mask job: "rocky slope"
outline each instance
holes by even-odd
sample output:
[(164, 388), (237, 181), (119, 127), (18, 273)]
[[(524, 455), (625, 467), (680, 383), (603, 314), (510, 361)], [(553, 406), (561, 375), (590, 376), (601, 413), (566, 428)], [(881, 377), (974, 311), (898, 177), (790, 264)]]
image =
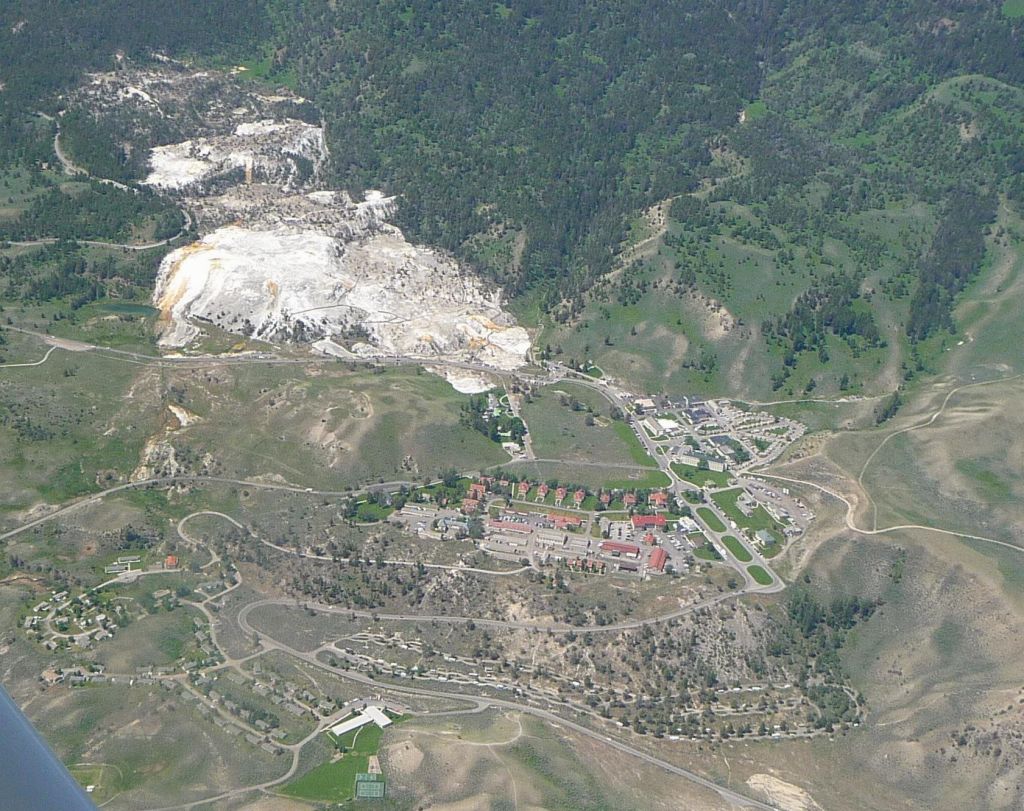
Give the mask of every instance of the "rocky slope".
[[(149, 142), (147, 185), (177, 196), (192, 214), (202, 238), (165, 256), (159, 271), (153, 302), (160, 309), (161, 346), (183, 349), (200, 335), (204, 323), (268, 341), (306, 341), (331, 354), (364, 356), (403, 355), (434, 361), (448, 359), (472, 361), (507, 370), (524, 364), (530, 345), (529, 335), (502, 309), (500, 295), (445, 253), (409, 243), (389, 219), (396, 210), (396, 200), (373, 190), (357, 203), (345, 192), (326, 189), (323, 180), (329, 160), (322, 127), (293, 115), (301, 110), (309, 119), (305, 101), (289, 94), (267, 96), (245, 91), (229, 77), (175, 67), (153, 71), (125, 70), (93, 77), (79, 98), (103, 115), (133, 122), (135, 139)], [(462, 373), (452, 383), (463, 389), (478, 389), (487, 384)]]

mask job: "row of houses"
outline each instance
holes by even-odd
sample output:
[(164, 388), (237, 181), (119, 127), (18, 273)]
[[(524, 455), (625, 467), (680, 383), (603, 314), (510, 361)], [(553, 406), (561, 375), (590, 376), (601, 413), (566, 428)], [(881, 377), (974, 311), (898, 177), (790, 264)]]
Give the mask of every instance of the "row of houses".
[[(462, 502), (462, 511), (468, 513), (477, 512), (486, 500), (489, 493), (496, 493), (510, 496), (520, 500), (526, 500), (531, 492), (534, 492), (533, 500), (538, 503), (544, 502), (553, 491), (554, 506), (558, 507), (571, 505), (579, 510), (589, 495), (584, 488), (576, 488), (570, 493), (569, 488), (564, 486), (552, 487), (546, 483), (536, 483), (526, 480), (513, 483), (506, 480), (496, 480), (490, 477), (483, 477), (480, 481), (470, 484), (466, 496)], [(654, 510), (663, 510), (668, 508), (671, 502), (670, 494), (661, 490), (655, 490), (646, 495), (646, 504)], [(636, 492), (624, 492), (622, 496), (622, 503), (626, 509), (637, 507), (640, 499)], [(606, 508), (612, 503), (614, 496), (613, 491), (603, 490), (598, 493), (598, 501)]]

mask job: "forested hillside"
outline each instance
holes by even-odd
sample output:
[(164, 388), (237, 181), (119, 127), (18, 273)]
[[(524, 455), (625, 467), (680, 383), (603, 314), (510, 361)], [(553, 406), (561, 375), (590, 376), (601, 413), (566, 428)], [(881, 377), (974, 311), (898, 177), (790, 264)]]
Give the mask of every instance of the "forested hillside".
[[(608, 268), (627, 221), (641, 207), (690, 190), (709, 169), (711, 138), (731, 128), (744, 104), (757, 97), (767, 75), (828, 43), (863, 43), (901, 64), (901, 75), (880, 77), (860, 68), (845, 80), (870, 98), (859, 123), (868, 126), (946, 76), (975, 71), (1012, 82), (1021, 76), (1021, 28), (1001, 14), (1001, 3), (923, 2), (919, 0), (838, 4), (818, 0), (701, 2), (447, 3), (362, 0), (342, 4), (272, 0), (281, 13), (288, 58), (330, 124), (339, 182), (352, 187), (382, 185), (405, 196), (404, 223), (419, 238), (460, 252), (487, 267), (514, 293), (538, 287), (548, 290), (547, 303), (579, 291)], [(758, 149), (751, 184), (766, 184), (781, 197), (831, 154), (779, 118)], [(938, 180), (949, 186), (966, 167)], [(748, 198), (768, 189), (753, 185), (745, 189)], [(834, 104), (854, 101), (841, 95)]]
[[(2, 162), (32, 165), (51, 159), (47, 124), (30, 113), (61, 108), (59, 94), (90, 69), (109, 69), (120, 50), (141, 61), (160, 51), (214, 67), (245, 63), (255, 81), (292, 85), (318, 105), (327, 128), (334, 163), (332, 183), (354, 191), (376, 187), (401, 197), (400, 222), (411, 238), (453, 251), (519, 298), (526, 318), (553, 324), (551, 352), (583, 365), (589, 359), (672, 385), (798, 390), (821, 385), (852, 391), (893, 383), (928, 368), (928, 355), (956, 326), (952, 308), (985, 261), (985, 234), (1024, 199), (1023, 18), (999, 0), (876, 0), (848, 5), (809, 0), (671, 0), (553, 3), (517, 0), (502, 3), (359, 0), (238, 0), (114, 3), (47, 0), (6, 4), (0, 14)], [(93, 128), (86, 110), (66, 116), (66, 144), (95, 173), (128, 178), (144, 170), (144, 151), (125, 149), (126, 136)], [(642, 221), (639, 214), (657, 203), (666, 222)], [(837, 371), (827, 380), (816, 373), (826, 361)], [(631, 241), (645, 245), (636, 255), (621, 253)]]
[(155, 52), (238, 55), (252, 53), (269, 35), (270, 23), (260, 3), (235, 0), (138, 0), (128, 3), (115, 0), (91, 0), (85, 3), (68, 0), (9, 0), (0, 5), (0, 165), (16, 161), (44, 161), (52, 159), (46, 139), (40, 137), (31, 113), (37, 110), (54, 111), (59, 107), (58, 93), (82, 80), (83, 71), (113, 68), (116, 54), (144, 58)]
[[(404, 196), (403, 222), (420, 238), (478, 258), (515, 293), (547, 283), (555, 296), (610, 268), (612, 247), (623, 237), (626, 219), (643, 204), (692, 188), (700, 166), (709, 160), (707, 138), (731, 124), (745, 100), (757, 92), (764, 33), (753, 13), (759, 4), (690, 2), (558, 3), (415, 2), (400, 4), (360, 0), (342, 5), (306, 3), (286, 27), (289, 55), (329, 123), (339, 183), (350, 186), (384, 185)], [(514, 243), (517, 231), (526, 239), (513, 263), (492, 260), (489, 253)]]

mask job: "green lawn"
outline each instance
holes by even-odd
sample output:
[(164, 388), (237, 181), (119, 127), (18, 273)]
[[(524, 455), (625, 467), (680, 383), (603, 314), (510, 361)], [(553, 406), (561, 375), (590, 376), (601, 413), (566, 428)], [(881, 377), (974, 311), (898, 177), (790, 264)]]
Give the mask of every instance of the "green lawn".
[(625, 423), (616, 421), (613, 424), (614, 433), (629, 447), (629, 452), (634, 463), (639, 465), (651, 467), (657, 467), (657, 462), (648, 454), (646, 449), (641, 443), (631, 428)]
[(358, 505), (356, 511), (356, 520), (363, 522), (376, 522), (384, 520), (394, 511), (393, 507), (379, 505), (375, 502), (363, 502)]
[(122, 779), (118, 769), (114, 766), (106, 764), (80, 764), (68, 767), (71, 774), (82, 787), (93, 786), (93, 791), (90, 795), (90, 799), (97, 803), (103, 803), (108, 801), (121, 790)]
[(287, 785), (281, 792), (285, 795), (314, 802), (341, 802), (351, 799), (354, 795), (354, 787), (356, 775), (367, 768), (368, 760), (365, 756), (349, 755), (337, 761), (325, 763), (315, 768), (302, 777)]
[(778, 524), (760, 504), (755, 508), (750, 516), (745, 515), (738, 507), (737, 500), (742, 493), (743, 489), (737, 488), (730, 490), (713, 494), (712, 499), (725, 514), (739, 526), (748, 529), (752, 532), (756, 532), (762, 529), (769, 531), (778, 542), (780, 537)]
[(702, 487), (709, 482), (715, 487), (727, 486), (731, 475), (727, 471), (721, 472), (700, 469), (679, 463), (671, 463), (671, 470), (681, 479)]
[(354, 797), (356, 774), (367, 771), (370, 756), (376, 754), (381, 740), (382, 730), (373, 724), (369, 724), (334, 741), (339, 748), (347, 750), (340, 760), (322, 764), (283, 788), (282, 793), (288, 796), (315, 802), (344, 802)]
[(733, 556), (743, 563), (747, 563), (752, 562), (753, 558), (749, 551), (743, 546), (737, 538), (727, 535), (722, 538), (723, 542)]
[(748, 571), (757, 584), (762, 585), (770, 585), (773, 581), (772, 577), (762, 566), (754, 564), (748, 567)]
[(716, 514), (706, 507), (697, 508), (697, 513), (705, 522), (711, 530), (718, 532), (722, 532), (726, 531), (726, 527), (721, 521)]
[(557, 459), (567, 463), (578, 461), (657, 467), (628, 425), (610, 418), (610, 404), (597, 392), (583, 386), (563, 381), (540, 389), (523, 407), (523, 417), (529, 429), (534, 449), (539, 458)]
[[(522, 461), (507, 464), (496, 468), (490, 472), (506, 470), (535, 481), (556, 480), (567, 485), (580, 485), (595, 491), (602, 489), (616, 489), (625, 490), (663, 488), (670, 484), (667, 474), (657, 469), (637, 470), (631, 467), (617, 467), (575, 466), (571, 461), (563, 464), (531, 461)], [(533, 490), (526, 500), (533, 501), (535, 494)]]
[(1024, 0), (1005, 0), (1002, 7), (1002, 12), (1005, 17), (1012, 19), (1018, 19), (1024, 17)]
[(703, 546), (699, 547), (694, 550), (694, 556), (700, 559), (710, 561), (722, 560), (720, 555), (710, 543), (711, 542), (706, 542)]

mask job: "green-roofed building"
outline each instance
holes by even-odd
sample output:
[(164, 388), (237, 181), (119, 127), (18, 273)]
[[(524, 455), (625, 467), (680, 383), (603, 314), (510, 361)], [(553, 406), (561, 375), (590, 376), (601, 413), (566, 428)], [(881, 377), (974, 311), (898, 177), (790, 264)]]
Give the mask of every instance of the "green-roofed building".
[(386, 783), (382, 776), (378, 774), (362, 773), (356, 774), (355, 791), (355, 795), (356, 799), (382, 799), (385, 797)]

